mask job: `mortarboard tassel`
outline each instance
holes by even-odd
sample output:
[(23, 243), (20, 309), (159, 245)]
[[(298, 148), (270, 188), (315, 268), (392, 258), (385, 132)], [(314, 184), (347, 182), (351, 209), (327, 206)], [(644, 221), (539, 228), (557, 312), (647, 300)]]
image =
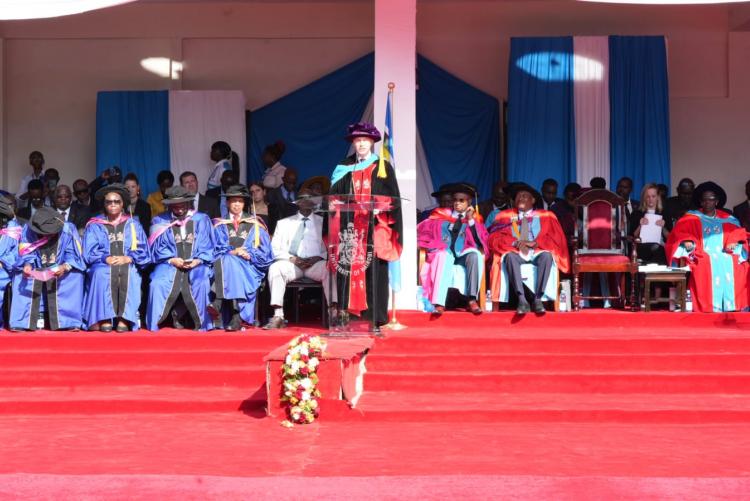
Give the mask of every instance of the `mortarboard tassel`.
[(260, 244), (260, 240), (259, 225), (257, 216), (255, 203), (253, 199), (253, 206), (254, 228), (254, 248), (258, 248)]

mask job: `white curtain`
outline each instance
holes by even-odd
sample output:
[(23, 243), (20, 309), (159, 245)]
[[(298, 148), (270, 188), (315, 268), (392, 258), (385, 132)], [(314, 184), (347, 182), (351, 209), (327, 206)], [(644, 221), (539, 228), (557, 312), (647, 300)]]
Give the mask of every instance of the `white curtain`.
[(177, 180), (182, 172), (189, 171), (195, 172), (198, 178), (201, 193), (205, 191), (208, 178), (215, 164), (210, 158), (210, 147), (216, 141), (226, 141), (238, 155), (240, 160), (240, 182), (245, 182), (246, 172), (246, 125), (245, 118), (246, 100), (242, 91), (169, 91), (169, 114), (171, 169)]
[(610, 115), (609, 92), (609, 44), (608, 37), (574, 37), (574, 96), (576, 141), (577, 181), (583, 186), (587, 186), (592, 177), (603, 177), (610, 185)]

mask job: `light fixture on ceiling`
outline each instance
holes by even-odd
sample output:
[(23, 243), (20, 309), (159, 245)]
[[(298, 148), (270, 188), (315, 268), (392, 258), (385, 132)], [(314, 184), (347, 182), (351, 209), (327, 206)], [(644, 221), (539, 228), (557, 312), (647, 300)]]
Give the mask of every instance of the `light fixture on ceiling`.
[(49, 18), (70, 15), (132, 2), (136, 0), (3, 0), (0, 4), (0, 20), (15, 20)]

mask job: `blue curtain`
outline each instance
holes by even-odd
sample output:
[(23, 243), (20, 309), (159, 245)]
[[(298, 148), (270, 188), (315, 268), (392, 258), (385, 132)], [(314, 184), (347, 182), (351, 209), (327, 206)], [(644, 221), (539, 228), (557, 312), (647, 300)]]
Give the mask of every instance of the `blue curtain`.
[(346, 156), (350, 144), (344, 140), (347, 125), (360, 121), (369, 100), (373, 92), (374, 72), (374, 54), (369, 54), (271, 103), (252, 112), (252, 126), (248, 151), (248, 180), (260, 179), (265, 169), (260, 159), (265, 146), (281, 139), (286, 145), (286, 151), (282, 159), (282, 163), (297, 170), (300, 181), (315, 175), (330, 175), (336, 164)]
[(523, 181), (539, 189), (543, 180), (554, 177), (562, 186), (576, 178), (576, 160), (573, 98), (573, 37), (544, 37), (540, 38), (512, 38), (509, 68), (508, 119), (507, 141), (508, 145), (508, 179), (512, 181)]
[(610, 62), (610, 94), (611, 126), (610, 133), (611, 179), (613, 184), (624, 175), (634, 180), (634, 195), (636, 199), (644, 183), (653, 182), (670, 185), (670, 158), (668, 84), (665, 39), (661, 36), (610, 36), (609, 40)]
[(499, 157), (499, 103), (497, 99), (478, 90), (452, 75), (422, 56), (418, 56), (418, 77), (419, 87), (416, 98), (417, 125), (425, 151), (434, 188), (449, 182), (466, 181), (477, 186), (481, 198), (490, 197), (492, 185), (500, 178)]
[(119, 165), (124, 175), (129, 172), (135, 173), (139, 179), (143, 197), (157, 189), (156, 176), (160, 170), (170, 170), (170, 150), (168, 112), (168, 91), (107, 91), (98, 93), (97, 98), (96, 133), (96, 163), (97, 175), (113, 165)]

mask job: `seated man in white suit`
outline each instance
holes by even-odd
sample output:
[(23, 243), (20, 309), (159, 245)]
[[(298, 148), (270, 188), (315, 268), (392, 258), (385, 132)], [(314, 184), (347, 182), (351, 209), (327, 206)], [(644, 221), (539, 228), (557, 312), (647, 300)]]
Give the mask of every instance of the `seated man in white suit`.
[[(268, 275), (271, 297), (271, 305), (274, 309), (274, 315), (264, 327), (266, 329), (276, 329), (284, 327), (284, 315), (283, 306), (285, 289), (288, 282), (304, 277), (321, 282), (326, 299), (331, 303), (335, 303), (336, 288), (330, 291), (326, 257), (327, 257), (326, 247), (322, 239), (323, 220), (321, 216), (312, 213), (316, 203), (310, 190), (301, 190), (298, 194), (296, 202), (299, 211), (295, 215), (279, 220), (273, 234), (272, 245), (275, 260), (269, 268)], [(333, 291), (334, 297), (330, 296)]]

